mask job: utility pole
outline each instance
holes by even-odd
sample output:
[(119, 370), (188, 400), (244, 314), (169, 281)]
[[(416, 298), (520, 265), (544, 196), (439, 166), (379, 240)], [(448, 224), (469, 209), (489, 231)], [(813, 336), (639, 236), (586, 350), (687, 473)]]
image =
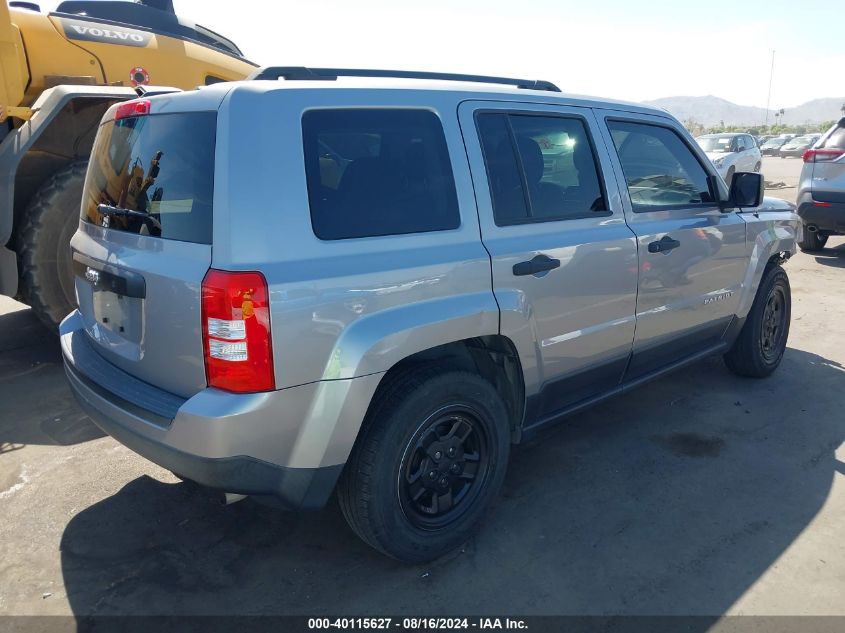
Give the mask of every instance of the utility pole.
[(765, 123), (766, 127), (768, 124), (768, 120), (770, 103), (772, 83), (774, 67), (775, 50), (773, 50), (772, 55), (770, 73), (770, 79), (768, 91), (766, 110)]

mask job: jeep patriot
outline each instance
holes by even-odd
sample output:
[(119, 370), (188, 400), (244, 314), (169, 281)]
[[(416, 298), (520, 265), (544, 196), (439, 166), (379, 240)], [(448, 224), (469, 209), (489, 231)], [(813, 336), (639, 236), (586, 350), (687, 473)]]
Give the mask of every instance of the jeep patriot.
[(782, 265), (801, 239), (801, 224), (792, 204), (762, 198), (762, 175), (737, 171), (730, 188), (681, 124), (665, 111), (641, 105), (567, 95), (548, 82), (426, 73), (273, 67), (257, 71), (251, 80), (158, 94), (114, 105), (102, 119), (87, 174), (72, 251), (78, 307), (60, 325), (66, 374), (81, 406), (103, 430), (141, 455), (185, 478), (226, 493), (273, 499), (291, 509), (321, 508), (335, 491), (352, 530), (373, 547), (404, 562), (425, 562), (460, 546), (478, 526), (504, 480), (510, 447), (572, 413), (711, 354), (723, 355), (728, 368), (741, 376), (766, 377), (781, 363), (790, 324), (790, 286)]

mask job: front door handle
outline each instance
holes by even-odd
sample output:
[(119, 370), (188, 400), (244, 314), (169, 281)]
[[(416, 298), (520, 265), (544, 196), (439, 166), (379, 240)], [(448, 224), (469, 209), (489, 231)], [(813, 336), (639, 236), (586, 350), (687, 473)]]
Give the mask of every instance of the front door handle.
[(667, 235), (665, 235), (661, 240), (652, 242), (648, 244), (648, 251), (651, 253), (656, 253), (661, 252), (666, 253), (680, 246), (680, 241), (673, 239)]
[(533, 275), (549, 271), (560, 267), (560, 260), (550, 258), (544, 254), (540, 254), (528, 261), (518, 263), (513, 266), (513, 275), (518, 276)]

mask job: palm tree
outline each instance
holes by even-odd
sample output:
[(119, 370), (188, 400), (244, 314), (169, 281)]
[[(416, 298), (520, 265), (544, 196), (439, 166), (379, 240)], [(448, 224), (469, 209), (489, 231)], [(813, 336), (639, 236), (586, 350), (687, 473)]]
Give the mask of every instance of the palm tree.
[(845, 104), (844, 102), (840, 108), (840, 109), (843, 115), (845, 116)]

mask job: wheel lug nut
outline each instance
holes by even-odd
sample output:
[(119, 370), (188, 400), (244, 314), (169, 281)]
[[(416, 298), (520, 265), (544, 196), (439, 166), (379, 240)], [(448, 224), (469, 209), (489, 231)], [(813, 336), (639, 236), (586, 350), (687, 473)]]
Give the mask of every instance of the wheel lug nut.
[(435, 471), (430, 471), (429, 475), (430, 479), (434, 480), (435, 479), (437, 478), (437, 472)]
[(460, 466), (457, 464), (452, 464), (451, 468), (450, 466), (450, 471), (455, 474), (459, 473), (460, 469)]
[(436, 451), (434, 454), (434, 458), (436, 459), (440, 459), (442, 456), (442, 452), (440, 451)]
[(453, 458), (456, 452), (454, 447), (450, 447), (447, 452), (448, 456)]
[(442, 477), (439, 482), (441, 486), (445, 488), (446, 487), (448, 486), (448, 480), (446, 477)]

